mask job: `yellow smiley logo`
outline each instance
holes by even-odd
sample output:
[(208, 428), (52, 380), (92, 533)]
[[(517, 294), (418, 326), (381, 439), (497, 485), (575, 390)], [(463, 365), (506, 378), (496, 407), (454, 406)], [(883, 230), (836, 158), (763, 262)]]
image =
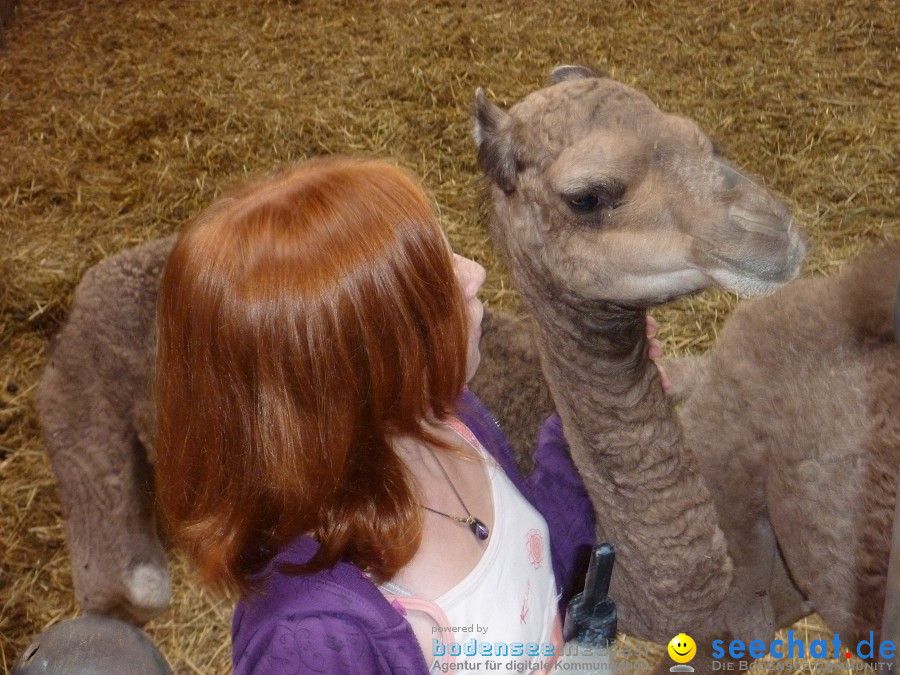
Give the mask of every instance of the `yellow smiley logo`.
[(674, 662), (683, 664), (688, 662), (696, 655), (696, 645), (693, 639), (685, 633), (680, 633), (673, 638), (668, 644), (668, 654)]

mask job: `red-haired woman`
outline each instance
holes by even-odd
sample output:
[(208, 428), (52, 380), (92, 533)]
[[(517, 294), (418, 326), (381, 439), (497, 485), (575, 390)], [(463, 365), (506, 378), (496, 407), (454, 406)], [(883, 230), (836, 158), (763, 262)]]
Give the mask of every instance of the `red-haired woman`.
[(559, 426), (544, 428), (535, 471), (527, 482), (519, 475), (498, 425), (464, 384), (477, 369), (482, 306), (475, 296), (485, 277), (481, 265), (453, 254), (421, 186), (405, 170), (374, 160), (324, 159), (303, 163), (271, 179), (250, 184), (218, 200), (182, 232), (165, 269), (160, 289), (157, 392), (159, 431), (156, 482), (160, 506), (175, 542), (185, 549), (209, 582), (241, 592), (233, 623), (233, 659), (236, 673), (421, 673), (454, 661), (548, 661), (549, 651), (560, 647), (560, 604), (571, 595), (579, 550), (587, 552), (594, 537), (590, 503), (565, 451)]

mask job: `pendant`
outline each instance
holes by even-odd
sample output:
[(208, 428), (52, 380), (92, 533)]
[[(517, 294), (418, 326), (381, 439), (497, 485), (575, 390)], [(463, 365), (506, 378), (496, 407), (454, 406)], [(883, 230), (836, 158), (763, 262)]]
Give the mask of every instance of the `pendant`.
[(489, 529), (482, 521), (477, 518), (470, 516), (469, 528), (478, 540), (483, 541), (489, 537)]

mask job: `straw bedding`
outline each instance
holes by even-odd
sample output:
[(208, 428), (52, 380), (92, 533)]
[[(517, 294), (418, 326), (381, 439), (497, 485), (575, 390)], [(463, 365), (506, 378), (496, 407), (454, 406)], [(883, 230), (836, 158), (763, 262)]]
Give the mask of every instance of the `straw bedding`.
[[(232, 183), (302, 158), (325, 153), (390, 155), (425, 178), (455, 249), (482, 262), (490, 269), (484, 296), (490, 306), (516, 307), (517, 300), (485, 237), (485, 215), (477, 208), (478, 178), (468, 112), (477, 85), (506, 105), (545, 83), (552, 65), (587, 62), (647, 92), (662, 108), (695, 118), (737, 163), (785, 195), (813, 243), (806, 274), (832, 273), (846, 260), (880, 241), (900, 237), (896, 190), (900, 123), (900, 13), (894, 0), (750, 0), (674, 1), (573, 0), (544, 3), (478, 2), (225, 0), (140, 2), (136, 0), (21, 0), (5, 29), (5, 49), (0, 52), (0, 663), (6, 672), (34, 634), (75, 612), (59, 504), (34, 413), (33, 396), (48, 342), (64, 318), (74, 287), (86, 268), (118, 250), (172, 232)], [(173, 560), (176, 598), (172, 609), (147, 627), (178, 673), (228, 671), (230, 601), (204, 592), (178, 557)], [(659, 313), (668, 352), (705, 350), (736, 301), (729, 295), (711, 292)], [(811, 638), (828, 629), (813, 617), (796, 628)]]

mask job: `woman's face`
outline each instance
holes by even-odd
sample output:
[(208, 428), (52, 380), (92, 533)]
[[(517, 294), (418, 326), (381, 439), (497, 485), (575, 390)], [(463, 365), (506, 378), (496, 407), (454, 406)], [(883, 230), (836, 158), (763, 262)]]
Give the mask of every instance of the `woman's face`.
[(480, 362), (479, 342), (481, 337), (481, 323), (484, 312), (483, 304), (477, 299), (477, 294), (485, 280), (486, 274), (485, 270), (479, 263), (454, 253), (454, 267), (457, 279), (464, 297), (469, 316), (469, 325), (467, 355), (466, 383), (470, 381), (474, 375)]

